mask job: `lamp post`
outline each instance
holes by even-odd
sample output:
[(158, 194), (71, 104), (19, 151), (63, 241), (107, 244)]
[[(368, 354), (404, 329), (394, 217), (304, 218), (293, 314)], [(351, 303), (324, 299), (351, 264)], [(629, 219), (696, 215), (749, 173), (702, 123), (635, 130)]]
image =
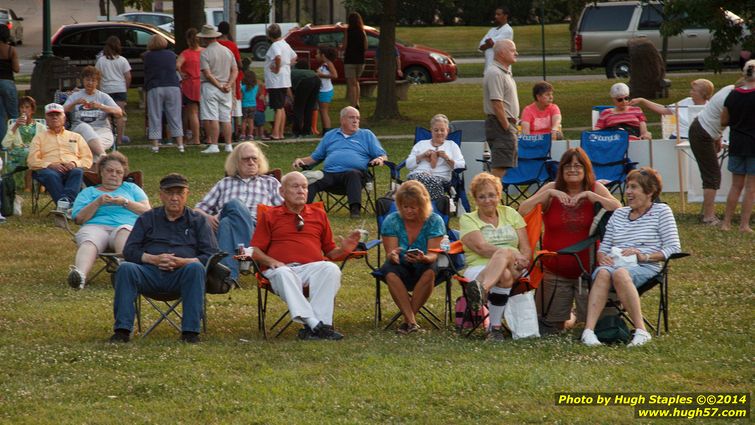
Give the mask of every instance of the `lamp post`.
[(43, 48), (42, 57), (52, 57), (53, 55), (51, 48), (51, 17), (50, 0), (44, 0), (43, 5)]
[(542, 60), (542, 64), (543, 80), (546, 80), (546, 65), (545, 42), (545, 36), (544, 25), (545, 17), (544, 6), (545, 0), (540, 0), (540, 4), (541, 8), (540, 9), (541, 15), (540, 19), (541, 27), (541, 40)]

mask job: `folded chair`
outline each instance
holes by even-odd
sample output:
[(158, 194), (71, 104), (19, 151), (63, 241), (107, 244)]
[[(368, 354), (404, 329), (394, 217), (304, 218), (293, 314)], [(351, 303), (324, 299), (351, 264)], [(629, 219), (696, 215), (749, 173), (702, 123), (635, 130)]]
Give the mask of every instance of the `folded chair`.
[(624, 131), (583, 131), (580, 146), (585, 152), (591, 161), (597, 180), (601, 181), (612, 193), (618, 191), (623, 201), (627, 174), (636, 167), (637, 163), (631, 161), (628, 156), (629, 138), (628, 133)]
[(546, 183), (555, 179), (558, 162), (552, 160), (550, 151), (552, 143), (550, 134), (542, 134), (540, 135), (520, 135), (518, 142), (518, 166), (507, 170), (502, 180), (505, 204), (516, 208), (521, 201), (526, 199)]
[[(275, 294), (270, 282), (262, 273), (262, 271), (258, 264), (252, 257), (244, 255), (236, 255), (234, 258), (243, 263), (248, 262), (249, 267), (241, 267), (241, 274), (253, 274), (257, 282), (258, 329), (266, 340), (268, 337), (268, 332), (274, 332), (278, 326), (282, 324), (289, 312), (288, 310), (282, 313), (274, 323), (268, 328), (267, 323), (268, 297), (269, 292)], [(344, 257), (332, 261), (336, 261), (340, 262), (340, 269), (344, 268), (348, 260), (353, 259), (366, 259), (367, 253), (363, 250), (364, 246), (357, 246), (357, 250)], [(294, 321), (290, 320), (279, 328), (275, 334), (276, 338), (282, 334)], [(266, 214), (268, 207), (267, 205), (259, 204), (257, 214)], [(323, 203), (314, 203), (309, 206), (324, 209)], [(305, 296), (309, 297), (309, 286), (304, 286), (303, 291)], [(327, 257), (322, 260), (330, 261)]]
[[(452, 278), (455, 272), (455, 265), (463, 264), (463, 257), (453, 255), (447, 257), (448, 261), (438, 261), (437, 266), (435, 287), (445, 283), (444, 308), (443, 316), (440, 316), (431, 310), (426, 305), (421, 308), (418, 314), (426, 320), (436, 329), (440, 329), (441, 323), (445, 326), (452, 320), (451, 295)], [(380, 230), (383, 222), (388, 215), (397, 210), (393, 199), (384, 197), (379, 199), (376, 204), (376, 216), (378, 228), (378, 234), (377, 239), (370, 241), (367, 246), (369, 250), (377, 245), (378, 259), (376, 267), (367, 261), (368, 266), (372, 269), (371, 273), (375, 280), (375, 327), (378, 327), (382, 317), (381, 286), (386, 277), (380, 272), (379, 268), (382, 264), (382, 247)], [(450, 200), (447, 196), (433, 202), (433, 211), (443, 217), (449, 239), (455, 242), (458, 238), (458, 233), (449, 229), (450, 211)], [(389, 329), (402, 313), (398, 312), (392, 316), (384, 329)]]
[[(181, 332), (181, 326), (182, 314), (179, 308), (182, 303), (181, 292), (145, 292), (139, 294), (135, 301), (135, 307), (138, 332), (143, 339), (164, 321), (171, 325), (176, 331)], [(202, 316), (202, 331), (207, 331), (206, 316), (207, 293), (224, 293), (232, 288), (226, 279), (230, 277), (230, 269), (219, 262), (228, 254), (224, 252), (217, 252), (210, 257), (205, 265), (206, 285)], [(142, 299), (156, 311), (158, 317), (142, 334)], [(209, 288), (216, 288), (215, 291)]]

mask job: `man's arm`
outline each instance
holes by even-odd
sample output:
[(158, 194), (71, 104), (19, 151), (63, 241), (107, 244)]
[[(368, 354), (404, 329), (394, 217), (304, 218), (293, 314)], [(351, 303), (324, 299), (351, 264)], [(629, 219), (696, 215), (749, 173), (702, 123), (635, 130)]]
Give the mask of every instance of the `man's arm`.
[(144, 258), (144, 244), (146, 235), (149, 229), (151, 229), (151, 220), (154, 215), (148, 211), (137, 219), (127, 240), (123, 249), (123, 256), (126, 261), (139, 264), (153, 264), (149, 261), (143, 261), (146, 260), (150, 260), (149, 255)]
[(346, 237), (340, 237), (340, 242), (339, 246), (331, 250), (325, 254), (329, 259), (334, 260), (338, 260), (343, 258), (347, 255), (352, 253), (356, 248), (361, 236), (360, 230), (354, 230)]
[(498, 121), (501, 126), (504, 130), (508, 130), (510, 125), (510, 124), (506, 116), (505, 109), (503, 101), (499, 100), (491, 100), (491, 106)]
[(301, 168), (305, 166), (310, 166), (318, 162), (314, 160), (311, 156), (301, 158), (297, 158), (293, 161), (292, 166), (294, 168)]

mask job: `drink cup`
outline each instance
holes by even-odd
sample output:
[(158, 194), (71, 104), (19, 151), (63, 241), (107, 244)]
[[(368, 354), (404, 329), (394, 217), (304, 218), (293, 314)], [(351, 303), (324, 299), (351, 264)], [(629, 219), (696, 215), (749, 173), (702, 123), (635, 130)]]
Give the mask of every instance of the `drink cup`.
[(365, 243), (367, 242), (369, 238), (369, 234), (368, 230), (364, 229), (358, 229), (358, 230), (360, 234), (360, 242)]

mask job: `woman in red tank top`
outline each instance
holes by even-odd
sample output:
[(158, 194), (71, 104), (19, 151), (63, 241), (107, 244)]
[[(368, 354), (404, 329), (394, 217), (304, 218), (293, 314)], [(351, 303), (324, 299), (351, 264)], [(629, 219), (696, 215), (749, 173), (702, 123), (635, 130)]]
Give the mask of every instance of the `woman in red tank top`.
[[(601, 183), (596, 181), (590, 160), (581, 148), (571, 148), (566, 151), (561, 158), (556, 180), (545, 185), (534, 195), (521, 204), (519, 210), (520, 214), (525, 215), (539, 204), (543, 206), (544, 233), (541, 247), (546, 250), (556, 251), (586, 239), (593, 220), (595, 203), (599, 203), (605, 210), (613, 211), (622, 205)], [(565, 322), (570, 321), (573, 301), (577, 303), (578, 320), (583, 321), (586, 313), (587, 290), (581, 290), (579, 280), (581, 269), (576, 259), (572, 256), (563, 255), (544, 260), (545, 275), (536, 297), (537, 308), (542, 320), (548, 327), (558, 330), (565, 328)], [(589, 254), (587, 249), (578, 254), (583, 265), (589, 266)]]

